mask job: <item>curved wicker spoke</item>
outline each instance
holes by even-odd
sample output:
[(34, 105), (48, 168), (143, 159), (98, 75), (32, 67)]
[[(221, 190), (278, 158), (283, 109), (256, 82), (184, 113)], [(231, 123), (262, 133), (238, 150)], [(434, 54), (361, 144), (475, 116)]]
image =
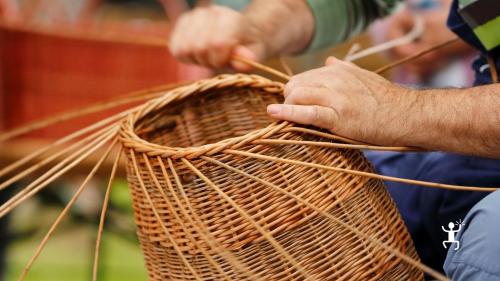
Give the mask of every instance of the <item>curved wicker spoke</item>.
[[(117, 121), (124, 117), (133, 110), (129, 110), (115, 115), (95, 123), (87, 127), (70, 134), (62, 138), (47, 146), (41, 148), (17, 161), (5, 167), (0, 170), (0, 177), (4, 176), (4, 175), (13, 171), (23, 165), (54, 148), (69, 142), (77, 138), (100, 128), (107, 125), (109, 129), (119, 123)], [(113, 122), (117, 122), (110, 125)], [(92, 135), (98, 135), (97, 133)], [(106, 130), (105, 128), (101, 130)]]
[[(193, 229), (186, 226), (186, 225), (180, 217), (171, 202), (168, 198), (166, 194), (153, 171), (150, 161), (146, 154), (143, 154), (143, 157), (150, 176), (160, 194), (162, 195), (163, 199), (167, 205), (170, 212), (174, 215), (176, 222), (180, 224), (191, 241), (202, 253), (205, 257), (217, 270), (225, 280), (230, 280), (230, 277), (212, 257), (196, 239), (192, 234)], [(167, 185), (172, 195), (175, 196), (175, 192), (170, 181), (168, 180)], [(205, 241), (209, 243), (210, 239), (206, 239), (203, 235), (204, 229), (201, 227), (199, 232)], [(184, 217), (189, 218), (189, 214), (186, 212), (182, 212)], [(169, 176), (164, 173), (164, 169), (162, 171), (164, 174), (165, 180), (167, 180)], [(179, 186), (180, 190), (184, 187)], [(192, 221), (189, 222), (194, 225)], [(209, 244), (211, 248), (213, 246)], [(181, 204), (178, 206), (182, 206)]]
[(362, 149), (380, 151), (410, 152), (422, 151), (422, 150), (403, 147), (388, 147), (382, 146), (360, 145), (351, 144), (335, 143), (331, 143), (319, 141), (305, 141), (274, 139), (260, 139), (252, 142), (252, 143), (257, 144), (287, 145), (307, 145), (314, 146), (335, 148), (348, 149)]
[(291, 77), (292, 76), (294, 75), (294, 72), (293, 72), (291, 67), (290, 66), (286, 61), (285, 57), (284, 56), (280, 56), (278, 59), (280, 64), (287, 75)]
[(0, 219), (21, 203), (38, 192), (59, 177), (72, 168), (77, 165), (91, 154), (101, 147), (107, 142), (117, 135), (117, 128), (116, 129), (102, 136), (83, 147), (75, 153), (70, 156), (59, 163), (26, 187), (10, 199), (0, 207)]
[(97, 138), (101, 136), (107, 132), (111, 132), (113, 130), (113, 126), (117, 125), (111, 125), (93, 134), (57, 151), (56, 153), (51, 155), (37, 163), (22, 171), (22, 172), (18, 173), (13, 177), (0, 183), (0, 190), (2, 190), (14, 183), (30, 174), (56, 159), (80, 147), (84, 144), (89, 141)]
[(253, 67), (254, 68), (268, 73), (274, 75), (287, 81), (291, 78), (290, 76), (286, 74), (281, 72), (278, 70), (264, 65), (252, 60), (243, 57), (237, 56), (233, 56), (231, 60), (247, 64)]
[(322, 169), (345, 173), (370, 178), (403, 183), (422, 186), (436, 188), (440, 188), (452, 190), (471, 191), (492, 192), (497, 190), (498, 188), (479, 187), (469, 186), (461, 186), (437, 183), (415, 180), (406, 179), (395, 177), (381, 175), (374, 173), (360, 171), (342, 168), (328, 166), (317, 164), (294, 160), (263, 155), (261, 154), (241, 151), (239, 150), (227, 149), (222, 152), (229, 154), (232, 154), (254, 158), (268, 161), (285, 163), (289, 164)]
[(131, 157), (134, 171), (143, 192), (153, 212), (163, 231), (167, 238), (171, 243), (178, 255), (189, 270), (197, 280), (202, 280), (202, 279), (196, 270), (192, 266), (186, 258), (182, 251), (177, 244), (166, 227), (153, 202), (146, 188), (139, 170), (135, 156), (135, 152), (131, 149), (129, 150)]
[[(102, 102), (91, 105), (81, 109), (78, 109), (62, 113), (48, 118), (33, 122), (25, 126), (20, 127), (4, 133), (0, 134), (0, 142), (2, 142), (36, 130), (60, 123), (77, 118), (125, 105), (151, 99), (162, 95), (166, 91), (181, 85), (179, 84), (175, 84), (171, 85), (165, 85), (151, 88), (135, 92), (125, 96), (109, 101)], [(117, 115), (125, 114), (122, 112)]]
[(380, 74), (393, 68), (412, 61), (417, 59), (427, 54), (437, 50), (440, 49), (450, 46), (450, 45), (461, 41), (461, 39), (457, 37), (448, 40), (441, 43), (439, 43), (430, 47), (426, 49), (424, 49), (414, 54), (401, 59), (377, 69), (373, 72)]
[(424, 22), (421, 15), (415, 14), (413, 17), (413, 28), (406, 34), (402, 36), (382, 43), (377, 45), (372, 46), (360, 51), (354, 52), (349, 53), (345, 58), (346, 61), (352, 62), (375, 54), (383, 52), (402, 45), (408, 44), (418, 39), (424, 33), (425, 29)]
[(438, 272), (401, 252), (397, 249), (382, 241), (374, 237), (369, 236), (359, 230), (355, 227), (324, 211), (319, 208), (296, 195), (284, 189), (279, 187), (268, 181), (259, 178), (210, 157), (205, 156), (201, 156), (202, 159), (206, 161), (253, 180), (273, 189), (278, 192), (282, 193), (309, 208), (322, 215), (368, 241), (378, 247), (382, 248), (413, 266), (422, 270), (437, 280), (448, 280), (447, 278)]
[(238, 206), (236, 202), (235, 202), (216, 185), (202, 173), (185, 158), (181, 158), (181, 161), (209, 186), (212, 188), (223, 198), (243, 217), (254, 226), (256, 230), (267, 239), (267, 240), (293, 267), (304, 277), (308, 280), (311, 280), (310, 276), (304, 268), (274, 239), (270, 233), (270, 232), (265, 229), (256, 221), (244, 210)]
[(101, 165), (108, 156), (112, 149), (115, 145), (118, 139), (115, 139), (107, 149), (106, 151), (96, 164), (88, 175), (77, 190), (76, 192), (59, 215), (50, 228), (41, 242), (33, 255), (26, 266), (17, 281), (21, 281), (25, 279), (29, 271), (55, 230), (65, 216), (77, 200), (85, 188), (87, 184), (93, 177), (98, 170)]
[(327, 133), (302, 127), (299, 127), (294, 126), (286, 128), (285, 128), (280, 132), (287, 133), (292, 132), (296, 132), (308, 134), (337, 141), (338, 141), (349, 144), (364, 145), (370, 145), (370, 144), (343, 137), (329, 133)]
[[(189, 200), (181, 182), (176, 172), (171, 159), (167, 157), (168, 164), (176, 184), (178, 187), (185, 204), (181, 202), (179, 197), (175, 192), (169, 178), (161, 157), (159, 155), (157, 158), (159, 162), (170, 192), (171, 192), (177, 204), (181, 207), (181, 211), (191, 224), (196, 225), (200, 230), (205, 240), (210, 246), (213, 249), (219, 253), (236, 269), (245, 275), (250, 279), (254, 279), (258, 277), (258, 273), (254, 272), (241, 262), (240, 262), (238, 258), (220, 244), (216, 238), (208, 232), (208, 228), (197, 214)], [(190, 217), (188, 212), (191, 213), (193, 218)], [(186, 209), (183, 209), (185, 205)]]
[[(154, 96), (136, 97), (132, 99), (127, 99), (114, 101), (96, 105), (73, 111), (72, 111), (37, 121), (34, 122), (22, 127), (14, 129), (10, 131), (0, 134), (0, 143), (10, 139), (29, 133), (33, 131), (66, 121), (115, 107), (129, 103), (149, 99)], [(118, 120), (117, 116), (125, 116), (133, 110), (133, 108), (128, 110), (124, 111), (107, 118), (109, 119), (113, 118)], [(97, 123), (88, 127), (92, 127), (98, 123)], [(99, 122), (100, 123), (106, 120)]]
[(101, 211), (98, 229), (96, 240), (95, 252), (93, 266), (92, 280), (95, 281), (97, 280), (98, 269), (100, 253), (100, 248), (105, 221), (112, 185), (116, 175), (116, 173), (121, 156), (122, 155), (123, 147), (120, 146), (118, 153), (114, 161), (106, 190)]

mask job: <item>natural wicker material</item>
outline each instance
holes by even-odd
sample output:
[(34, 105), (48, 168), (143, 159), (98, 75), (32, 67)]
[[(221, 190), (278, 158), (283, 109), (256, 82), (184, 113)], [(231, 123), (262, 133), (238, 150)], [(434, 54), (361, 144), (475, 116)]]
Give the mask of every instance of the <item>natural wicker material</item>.
[(335, 222), (332, 218), (336, 218), (418, 261), (410, 236), (381, 181), (333, 170), (319, 169), (318, 165), (368, 172), (373, 171), (359, 150), (341, 149), (343, 139), (313, 128), (307, 128), (284, 122), (273, 123), (265, 113), (265, 105), (282, 101), (283, 85), (258, 76), (238, 74), (221, 76), (175, 89), (162, 97), (149, 102), (128, 117), (121, 126), (120, 138), (128, 159), (128, 179), (132, 194), (138, 234), (151, 280), (224, 280), (243, 279), (289, 280), (419, 280), (423, 278), (421, 271)]
[[(251, 97), (277, 99), (282, 86), (259, 77), (242, 75), (220, 77), (171, 91), (177, 84), (143, 90), (118, 99), (50, 117), (0, 134), (0, 143), (43, 128), (119, 106), (168, 95), (143, 105), (133, 107), (74, 132), (0, 169), (0, 192), (27, 176), (43, 171), (0, 206), (0, 219), (83, 161), (91, 155), (100, 155), (95, 165), (78, 187), (49, 229), (20, 274), (18, 281), (23, 281), (48, 242), (97, 172), (104, 169), (103, 164), (107, 159), (114, 159), (103, 200), (96, 240), (92, 280), (97, 281), (100, 248), (110, 195), (122, 154), (129, 154), (129, 172), (137, 181), (139, 200), (138, 210), (150, 211), (139, 224), (149, 235), (139, 234), (143, 237), (148, 263), (157, 267), (154, 278), (161, 278), (161, 273), (174, 276), (170, 279), (278, 279), (270, 274), (286, 275), (287, 279), (321, 279), (321, 272), (330, 270), (329, 279), (375, 279), (379, 278), (394, 279), (422, 278), (420, 274), (406, 276), (388, 273), (395, 264), (402, 271), (411, 271), (407, 264), (424, 272), (436, 280), (447, 281), (447, 277), (418, 261), (413, 251), (401, 239), (409, 237), (394, 230), (394, 209), (387, 200), (379, 183), (372, 183), (363, 179), (383, 180), (450, 190), (488, 192), (497, 191), (496, 187), (461, 186), (385, 176), (371, 172), (355, 152), (344, 152), (358, 149), (406, 152), (423, 150), (413, 147), (388, 147), (365, 144), (308, 128), (294, 126), (285, 122), (272, 124), (264, 129), (256, 129), (246, 136), (225, 139), (229, 136), (242, 134), (263, 122), (267, 124), (261, 110), (252, 111), (252, 118), (240, 123), (237, 116), (256, 102)], [(228, 103), (217, 104), (217, 99), (239, 95), (245, 99), (232, 101), (240, 104), (225, 109), (232, 122), (243, 126), (225, 126), (225, 132), (214, 137), (210, 132), (228, 120), (219, 114)], [(188, 130), (181, 129), (196, 126), (196, 110), (187, 108), (200, 103), (191, 94), (201, 95), (201, 100), (207, 100), (217, 115), (203, 107), (204, 114), (218, 119)], [(182, 135), (172, 145), (188, 146), (196, 142), (205, 143), (208, 138), (227, 140), (216, 144), (188, 149), (174, 149), (144, 141), (173, 142), (172, 134)], [(375, 71), (380, 73), (457, 41), (453, 38)], [(288, 81), (290, 76), (248, 59), (233, 57), (237, 61), (247, 64)], [(324, 196), (325, 201), (311, 196), (312, 192), (299, 186), (312, 177), (321, 186), (319, 196)], [(333, 155), (322, 153), (317, 159), (333, 156), (333, 163), (325, 164), (309, 157), (320, 148), (335, 149)], [(241, 202), (248, 207), (248, 200), (262, 203), (261, 195), (274, 201), (259, 208), (244, 209)], [(243, 221), (229, 230), (214, 230), (216, 224), (223, 225), (228, 218)], [(193, 191), (204, 183), (205, 198), (198, 198), (194, 206), (192, 201)], [(370, 212), (383, 215), (381, 221), (388, 219), (389, 226), (376, 225), (374, 217), (366, 216)], [(274, 204), (277, 200), (282, 200), (303, 216), (282, 211), (283, 206)], [(272, 175), (272, 168), (264, 166), (268, 179), (262, 178), (259, 170), (265, 162), (273, 162), (276, 172)], [(225, 193), (235, 179), (243, 178), (244, 187)], [(353, 182), (339, 181), (341, 175), (352, 175), (348, 178), (368, 186), (361, 188)], [(213, 201), (223, 204), (221, 211), (228, 217), (213, 212)], [(170, 111), (167, 118), (162, 118), (159, 110), (176, 106), (178, 110)], [(165, 46), (164, 37), (159, 39), (140, 44)], [(281, 211), (277, 220), (283, 227), (270, 218), (275, 209)], [(350, 251), (365, 250), (366, 257), (353, 256)], [(370, 207), (388, 204), (388, 209), (365, 210)], [(498, 81), (498, 73), (492, 64), (493, 81)], [(376, 227), (380, 232), (367, 231), (366, 224)], [(206, 210), (211, 211), (219, 220), (207, 216)], [(245, 199), (246, 188), (255, 193)], [(319, 246), (306, 253), (312, 242)], [(158, 252), (149, 251), (151, 244), (158, 247)], [(295, 175), (293, 171), (306, 172), (306, 176)], [(356, 209), (348, 203), (357, 198)], [(228, 181), (219, 185), (221, 176)], [(331, 207), (327, 205), (328, 200), (335, 200)], [(355, 189), (345, 195), (345, 188)], [(168, 260), (169, 266), (158, 264)], [(331, 250), (332, 243), (341, 243)], [(276, 266), (286, 268), (280, 273)], [(340, 265), (337, 256), (345, 260)], [(217, 272), (210, 275), (209, 267)], [(297, 149), (290, 156), (289, 149)], [(334, 240), (338, 232), (341, 240)], [(326, 188), (325, 180), (333, 189)], [(229, 203), (232, 213), (225, 208)], [(250, 162), (242, 167), (241, 161)], [(171, 258), (165, 259), (166, 250)], [(206, 171), (213, 164), (215, 169)], [(183, 114), (186, 118), (174, 118)], [(373, 267), (362, 267), (367, 263)]]

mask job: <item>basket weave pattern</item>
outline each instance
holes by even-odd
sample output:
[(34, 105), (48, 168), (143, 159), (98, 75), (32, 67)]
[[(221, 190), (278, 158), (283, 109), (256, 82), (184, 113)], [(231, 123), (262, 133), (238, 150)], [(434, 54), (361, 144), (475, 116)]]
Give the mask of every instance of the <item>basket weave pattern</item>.
[[(371, 246), (368, 242), (336, 224), (326, 217), (270, 186), (292, 193), (327, 213), (386, 243), (413, 258), (418, 260), (410, 237), (394, 205), (381, 181), (313, 167), (271, 160), (278, 158), (363, 171), (373, 171), (360, 151), (300, 144), (301, 141), (334, 142), (330, 134), (284, 122), (273, 123), (265, 113), (266, 104), (282, 102), (283, 85), (258, 76), (237, 74), (221, 76), (201, 81), (173, 90), (161, 98), (150, 101), (123, 123), (120, 136), (128, 157), (128, 179), (132, 194), (138, 235), (151, 280), (218, 280), (222, 279), (309, 280), (421, 280), (422, 273), (383, 250)], [(264, 140), (298, 141), (284, 145), (264, 143)]]

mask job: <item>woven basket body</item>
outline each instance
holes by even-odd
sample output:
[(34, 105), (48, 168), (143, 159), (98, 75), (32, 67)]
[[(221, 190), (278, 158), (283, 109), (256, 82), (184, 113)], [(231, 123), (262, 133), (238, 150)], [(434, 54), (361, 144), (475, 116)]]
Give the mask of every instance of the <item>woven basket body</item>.
[(123, 124), (120, 136), (128, 157), (128, 179), (132, 194), (138, 234), (151, 280), (250, 280), (255, 279), (276, 280), (419, 280), (423, 278), (422, 273), (380, 248), (375, 247), (368, 241), (356, 235), (278, 189), (294, 194), (319, 209), (357, 228), (364, 233), (388, 244), (406, 255), (418, 260), (410, 237), (394, 205), (381, 181), (324, 169), (273, 160), (284, 159), (363, 171), (371, 171), (370, 166), (359, 150), (331, 148), (292, 142), (285, 144), (265, 143), (270, 140), (333, 142), (326, 133), (284, 122), (272, 123), (265, 113), (266, 104), (281, 102), (282, 84), (256, 76), (228, 75), (202, 81), (177, 89), (147, 104)]

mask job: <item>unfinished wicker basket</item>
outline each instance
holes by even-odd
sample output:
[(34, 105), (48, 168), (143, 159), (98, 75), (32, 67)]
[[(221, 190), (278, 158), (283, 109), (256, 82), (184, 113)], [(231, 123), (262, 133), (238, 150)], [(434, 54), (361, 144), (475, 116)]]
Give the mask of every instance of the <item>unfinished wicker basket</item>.
[[(314, 128), (300, 126), (286, 122), (273, 122), (266, 114), (267, 104), (282, 102), (283, 84), (257, 76), (239, 74), (222, 76), (197, 82), (171, 91), (162, 97), (149, 102), (126, 119), (122, 125), (120, 135), (128, 160), (128, 179), (132, 194), (138, 234), (151, 280), (356, 280), (419, 280), (423, 278), (422, 272), (383, 249), (376, 246), (330, 219), (334, 217), (418, 261), (412, 241), (393, 203), (381, 181), (342, 172), (341, 168), (370, 172), (372, 168), (359, 150), (341, 149), (342, 139)], [(327, 171), (323, 166), (335, 167)]]

